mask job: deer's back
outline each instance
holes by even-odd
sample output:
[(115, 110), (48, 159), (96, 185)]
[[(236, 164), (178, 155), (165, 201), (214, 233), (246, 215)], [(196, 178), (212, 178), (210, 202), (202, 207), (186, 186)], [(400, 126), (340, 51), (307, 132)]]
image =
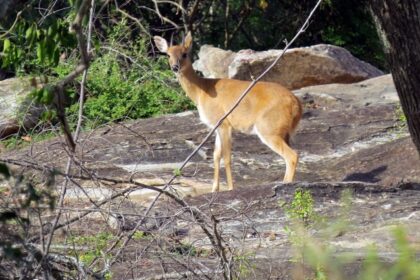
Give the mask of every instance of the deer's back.
[[(300, 119), (302, 108), (299, 100), (295, 97), (291, 91), (279, 84), (268, 82), (258, 82), (251, 90), (234, 111), (227, 119), (231, 126), (240, 131), (246, 132), (250, 132), (256, 122), (265, 117), (269, 117), (283, 123), (291, 123), (290, 126), (297, 126), (296, 118)], [(201, 119), (207, 124), (211, 126), (215, 124), (233, 105), (238, 99), (243, 92), (247, 89), (251, 82), (231, 79), (206, 79), (203, 89), (206, 92), (202, 96), (197, 105), (200, 112)]]

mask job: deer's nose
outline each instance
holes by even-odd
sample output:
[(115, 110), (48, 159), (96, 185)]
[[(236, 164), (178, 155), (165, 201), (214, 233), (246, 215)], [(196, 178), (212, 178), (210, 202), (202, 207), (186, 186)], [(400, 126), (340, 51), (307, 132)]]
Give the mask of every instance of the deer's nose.
[(177, 72), (181, 69), (180, 68), (178, 64), (173, 64), (175, 65), (172, 65), (171, 69), (172, 67), (172, 71)]

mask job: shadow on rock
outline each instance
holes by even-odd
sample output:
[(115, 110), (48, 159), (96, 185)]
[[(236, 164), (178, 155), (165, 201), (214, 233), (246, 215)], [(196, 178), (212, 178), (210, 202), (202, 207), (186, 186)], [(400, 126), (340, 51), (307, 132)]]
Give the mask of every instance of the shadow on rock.
[(367, 172), (359, 173), (354, 173), (347, 175), (346, 176), (343, 180), (344, 181), (359, 181), (369, 183), (376, 183), (381, 181), (382, 180), (378, 176), (382, 173), (389, 168), (385, 165), (383, 165), (379, 167)]

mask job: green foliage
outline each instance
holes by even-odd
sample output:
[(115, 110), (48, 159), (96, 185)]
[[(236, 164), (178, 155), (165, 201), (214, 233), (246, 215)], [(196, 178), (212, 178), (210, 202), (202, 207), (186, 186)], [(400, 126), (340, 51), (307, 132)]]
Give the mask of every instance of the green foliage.
[[(314, 203), (313, 198), (309, 190), (305, 190), (298, 188), (295, 192), (292, 201), (288, 203), (283, 201), (279, 201), (279, 206), (285, 209), (286, 216), (290, 222), (290, 226), (286, 225), (284, 226), (284, 230), (288, 237), (290, 242), (297, 248), (303, 248), (306, 242), (306, 238), (298, 233), (303, 231), (313, 225), (318, 218), (314, 210)], [(303, 256), (299, 255), (293, 260), (298, 262), (302, 260)]]
[[(416, 251), (410, 245), (407, 234), (403, 227), (397, 227), (393, 229), (393, 233), (395, 240), (395, 247), (398, 254), (398, 258), (396, 262), (389, 268), (381, 273), (381, 275), (379, 271), (373, 275), (378, 278), (387, 279), (397, 279), (414, 280), (420, 278), (420, 261), (418, 261), (416, 255)], [(368, 266), (373, 263), (369, 263)], [(379, 277), (377, 276), (382, 275)]]
[[(337, 236), (337, 227), (342, 233), (348, 225), (347, 217), (351, 209), (351, 202), (352, 198), (349, 191), (343, 191), (340, 203), (341, 207), (337, 209), (338, 215), (334, 220), (328, 221), (322, 225), (322, 232), (327, 233), (314, 236), (307, 225), (301, 222), (297, 223), (292, 223), (292, 226), (286, 230), (292, 245), (297, 253), (293, 260), (298, 267), (310, 266), (313, 272), (309, 273), (302, 268), (302, 279), (324, 280), (329, 279), (349, 279), (344, 274), (346, 266), (356, 263), (360, 258), (352, 254), (340, 254), (330, 245), (331, 239)], [(420, 263), (418, 259), (416, 251), (411, 245), (407, 234), (402, 226), (395, 226), (392, 231), (395, 241), (395, 251), (397, 255), (397, 259), (391, 263), (388, 261), (380, 258), (375, 246), (371, 246), (367, 249), (362, 266), (358, 275), (351, 279), (370, 280), (372, 279), (393, 280), (401, 279), (410, 280), (420, 279)], [(307, 217), (316, 216), (313, 210), (313, 200), (308, 191), (297, 190), (294, 198), (287, 210), (289, 219), (301, 221), (308, 221)], [(280, 203), (283, 208), (285, 203)]]
[(59, 62), (60, 54), (65, 51), (75, 47), (75, 40), (74, 35), (69, 33), (69, 26), (67, 20), (57, 19), (51, 20), (39, 25), (37, 21), (31, 21), (23, 19), (18, 22), (8, 37), (3, 40), (3, 56), (1, 56), (1, 68), (10, 70), (20, 75), (28, 73), (37, 74), (51, 74), (50, 68), (56, 66)]
[[(26, 132), (26, 136), (22, 137), (18, 135), (2, 140), (1, 141), (1, 142), (7, 150), (10, 150), (23, 148), (28, 146), (32, 143), (34, 143), (50, 139), (58, 135), (58, 131), (53, 131), (49, 130), (41, 131), (37, 128), (34, 129)], [(43, 122), (43, 120), (40, 121)], [(30, 139), (30, 141), (27, 140)]]
[[(84, 115), (87, 120), (86, 127), (93, 128), (104, 123), (120, 121), (126, 119), (133, 119), (149, 117), (167, 113), (172, 113), (181, 111), (192, 108), (190, 101), (183, 95), (180, 94), (180, 90), (176, 87), (168, 85), (168, 72), (159, 69), (161, 62), (157, 61), (157, 65), (153, 65), (149, 72), (140, 71), (136, 68), (126, 69), (119, 63), (117, 54), (112, 53), (108, 53), (97, 59), (92, 65), (87, 84), (88, 97), (84, 107)], [(78, 111), (78, 103), (69, 108), (69, 113), (75, 116)]]
[(407, 119), (405, 114), (403, 110), (401, 105), (398, 105), (395, 110), (395, 117), (397, 121), (397, 126), (396, 131), (402, 133), (400, 132), (406, 131), (407, 127)]
[[(32, 99), (38, 104), (50, 105), (52, 102), (54, 98), (54, 90), (52, 86), (48, 85), (45, 86), (38, 90), (34, 90), (31, 94)], [(50, 111), (46, 111), (48, 112), (45, 112), (43, 117), (46, 118), (48, 118), (48, 114), (50, 114)]]
[(178, 168), (174, 169), (173, 172), (174, 176), (178, 177), (181, 176), (182, 176), (182, 171)]
[(343, 47), (350, 51), (352, 54), (361, 59), (369, 62), (384, 70), (387, 67), (381, 43), (374, 23), (365, 1), (348, 0), (344, 1), (340, 0), (331, 0), (329, 5), (325, 6), (321, 13), (328, 18), (329, 23), (323, 22), (324, 25), (319, 34), (323, 42)]
[[(132, 51), (125, 50), (113, 51), (107, 51), (93, 62), (89, 71), (87, 86), (88, 97), (84, 106), (84, 115), (87, 121), (84, 126), (88, 128), (93, 128), (104, 123), (120, 121), (126, 119), (133, 119), (149, 117), (162, 114), (178, 112), (193, 108), (192, 104), (186, 96), (182, 93), (178, 86), (171, 84), (172, 73), (167, 69), (166, 61), (160, 59), (153, 61), (145, 57), (145, 41), (139, 41), (138, 45), (128, 46)], [(74, 116), (73, 121), (75, 120), (78, 110), (78, 103), (69, 108), (69, 114)], [(130, 56), (132, 60), (136, 59), (137, 63), (128, 62), (121, 57), (120, 52), (124, 52), (125, 56)], [(60, 76), (69, 71), (61, 65), (56, 69)]]
[(286, 208), (286, 213), (290, 219), (300, 221), (306, 226), (313, 222), (315, 217), (314, 208), (314, 202), (311, 194), (309, 190), (297, 189), (295, 192), (294, 197), (290, 204)]
[(252, 272), (256, 267), (254, 263), (253, 264), (253, 260), (255, 260), (255, 255), (257, 255), (253, 252), (246, 252), (248, 253), (236, 254), (233, 258), (235, 267), (236, 277), (233, 279), (246, 279), (250, 276)]
[[(86, 86), (87, 92), (87, 97), (84, 108), (84, 125), (86, 129), (94, 128), (105, 123), (116, 122), (127, 119), (133, 119), (149, 117), (169, 113), (174, 113), (194, 108), (191, 101), (183, 94), (171, 71), (167, 68), (167, 59), (163, 57), (154, 59), (149, 56), (150, 42), (143, 39), (132, 41), (128, 23), (124, 20), (116, 25), (107, 29), (108, 37), (105, 42), (93, 37), (95, 48), (96, 58), (91, 65)], [(4, 48), (8, 51), (15, 47), (24, 50), (21, 57), (10, 59), (6, 57), (2, 62), (17, 73), (36, 75), (42, 73), (47, 85), (42, 88), (32, 92), (31, 96), (37, 104), (51, 105), (56, 94), (54, 83), (66, 76), (75, 68), (79, 60), (78, 53), (67, 51), (70, 47), (74, 47), (70, 34), (63, 34), (69, 28), (66, 20), (57, 20), (53, 26), (42, 28), (34, 23), (30, 25), (25, 21), (16, 28), (30, 39), (25, 42), (15, 43), (6, 38)], [(56, 110), (49, 109), (42, 114), (40, 122), (35, 130), (24, 132), (34, 141), (43, 140), (54, 134), (42, 132), (43, 124), (56, 124)], [(63, 53), (72, 53), (66, 60), (58, 61), (53, 58), (54, 52), (48, 49), (39, 49), (35, 51), (36, 42), (40, 40), (49, 41), (57, 39), (62, 40), (48, 43), (54, 45)], [(6, 148), (22, 147), (31, 143), (22, 139), (21, 134), (3, 141)], [(69, 122), (74, 127), (78, 117), (79, 105), (75, 104), (67, 110)], [(71, 87), (66, 87), (65, 92), (69, 100), (77, 100), (80, 88), (76, 83)], [(36, 136), (41, 131), (43, 137)]]
[(177, 254), (177, 255), (188, 256), (196, 256), (198, 255), (198, 251), (196, 247), (193, 244), (185, 242), (185, 243), (182, 242), (171, 248), (170, 249), (171, 252)]
[(112, 233), (104, 232), (100, 232), (95, 235), (73, 236), (68, 239), (68, 242), (75, 245), (88, 247), (89, 249), (82, 252), (80, 250), (69, 252), (77, 257), (84, 263), (87, 265), (89, 265), (95, 260), (99, 258), (108, 258), (112, 256), (105, 254), (106, 250), (109, 243), (117, 238)]
[(133, 238), (133, 240), (137, 241), (141, 240), (145, 238), (145, 233), (143, 231), (137, 230), (134, 234), (132, 238)]

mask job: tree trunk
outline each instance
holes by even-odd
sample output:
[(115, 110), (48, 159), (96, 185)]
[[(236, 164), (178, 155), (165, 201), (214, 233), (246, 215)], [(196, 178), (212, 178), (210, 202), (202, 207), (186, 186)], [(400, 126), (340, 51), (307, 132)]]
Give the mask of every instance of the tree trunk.
[(411, 137), (420, 155), (420, 52), (420, 0), (368, 0), (385, 48), (385, 54), (391, 70), (395, 84), (407, 122)]

